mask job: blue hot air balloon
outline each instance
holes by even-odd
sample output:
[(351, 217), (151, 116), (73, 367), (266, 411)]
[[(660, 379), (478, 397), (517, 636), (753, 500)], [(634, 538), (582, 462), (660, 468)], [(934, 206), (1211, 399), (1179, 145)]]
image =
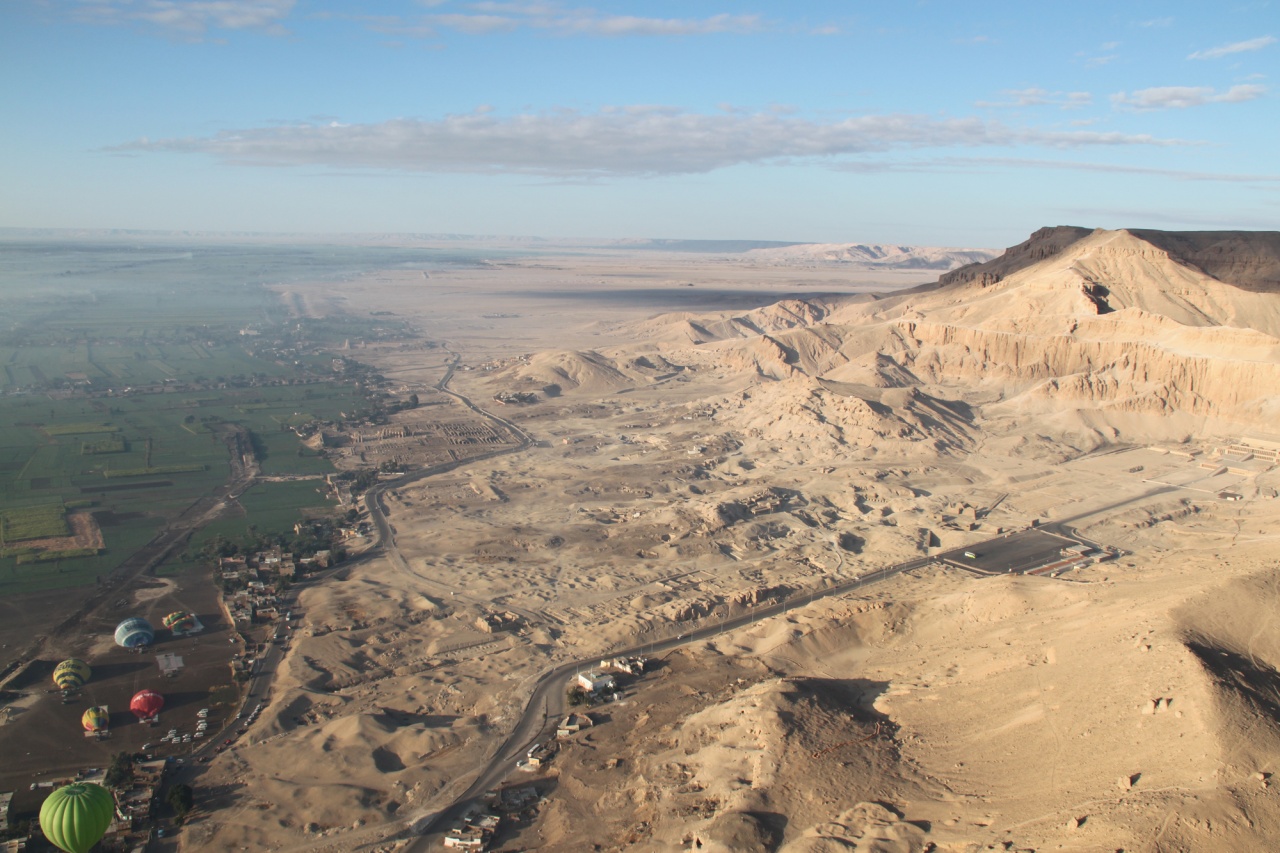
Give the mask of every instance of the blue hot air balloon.
[(134, 617), (123, 620), (117, 627), (114, 634), (115, 642), (119, 645), (126, 648), (135, 648), (150, 645), (154, 639), (154, 629), (146, 620), (138, 617)]

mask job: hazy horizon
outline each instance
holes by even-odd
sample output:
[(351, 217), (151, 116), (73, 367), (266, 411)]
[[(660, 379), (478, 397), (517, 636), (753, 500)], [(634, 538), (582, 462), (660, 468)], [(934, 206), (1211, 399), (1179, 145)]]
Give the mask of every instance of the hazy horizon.
[(238, 0), (216, 3), (104, 0), (20, 0), (0, 8), (6, 122), (0, 226), (217, 232), (533, 235), (553, 239), (673, 238), (1005, 247), (1040, 226), (1074, 221), (1103, 228), (1275, 229), (1280, 216), (1270, 125), (1278, 48), (1273, 17), (1264, 4), (1218, 10), (1187, 3), (1119, 7), (1093, 2), (1058, 8), (874, 4), (854, 10), (833, 2), (690, 8), (678, 3), (381, 2), (353, 11), (327, 2)]

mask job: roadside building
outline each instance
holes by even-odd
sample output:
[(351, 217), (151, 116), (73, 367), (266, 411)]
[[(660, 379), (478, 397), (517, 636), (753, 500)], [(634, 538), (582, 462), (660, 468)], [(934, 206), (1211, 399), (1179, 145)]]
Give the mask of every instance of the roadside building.
[(616, 684), (613, 676), (595, 670), (578, 674), (578, 684), (585, 692), (592, 693), (609, 692), (615, 690)]
[(565, 717), (557, 728), (556, 734), (558, 738), (564, 738), (569, 737), (585, 728), (589, 728), (593, 726), (593, 720), (589, 715), (583, 714), (570, 714)]
[(600, 670), (613, 669), (631, 676), (636, 676), (642, 674), (647, 664), (647, 659), (643, 657), (621, 657), (617, 658), (601, 660)]
[(461, 824), (452, 828), (446, 833), (443, 844), (447, 848), (466, 850), (486, 850), (500, 822), (499, 816), (489, 814), (471, 814), (466, 817)]
[(444, 847), (465, 850), (484, 850), (487, 840), (484, 834), (478, 828), (470, 826), (465, 826), (452, 829), (446, 833), (443, 843)]

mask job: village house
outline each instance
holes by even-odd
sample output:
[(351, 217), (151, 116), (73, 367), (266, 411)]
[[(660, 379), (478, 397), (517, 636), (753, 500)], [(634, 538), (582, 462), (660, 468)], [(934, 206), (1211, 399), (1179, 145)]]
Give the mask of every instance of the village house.
[(613, 669), (631, 676), (636, 676), (642, 674), (647, 663), (647, 659), (642, 657), (621, 657), (617, 658), (601, 660), (600, 669)]
[(584, 728), (590, 728), (595, 724), (589, 715), (583, 714), (570, 714), (565, 717), (557, 728), (556, 733), (558, 738), (565, 738), (577, 733)]
[(584, 691), (591, 693), (612, 692), (616, 686), (615, 677), (595, 670), (579, 674), (577, 680), (578, 684)]

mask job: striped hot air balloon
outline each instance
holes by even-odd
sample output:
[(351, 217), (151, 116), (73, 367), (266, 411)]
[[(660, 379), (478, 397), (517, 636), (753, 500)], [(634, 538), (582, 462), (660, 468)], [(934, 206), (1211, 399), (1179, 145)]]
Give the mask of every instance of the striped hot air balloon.
[(82, 716), (82, 724), (85, 730), (89, 732), (101, 732), (106, 730), (109, 726), (109, 714), (106, 708), (99, 706), (94, 706), (86, 710)]
[(75, 783), (55, 790), (44, 802), (39, 813), (40, 827), (46, 839), (66, 853), (86, 853), (102, 838), (114, 819), (115, 807), (111, 793), (101, 786), (91, 783)]
[(119, 645), (126, 648), (136, 648), (150, 645), (154, 639), (154, 629), (146, 620), (138, 617), (134, 617), (123, 620), (117, 627), (114, 636), (115, 642)]
[(164, 627), (175, 633), (181, 633), (190, 629), (195, 624), (195, 617), (191, 613), (184, 611), (179, 611), (170, 614), (164, 618), (163, 623)]
[(53, 681), (60, 690), (74, 690), (79, 688), (91, 678), (91, 669), (84, 661), (77, 659), (67, 659), (58, 664), (53, 673)]

